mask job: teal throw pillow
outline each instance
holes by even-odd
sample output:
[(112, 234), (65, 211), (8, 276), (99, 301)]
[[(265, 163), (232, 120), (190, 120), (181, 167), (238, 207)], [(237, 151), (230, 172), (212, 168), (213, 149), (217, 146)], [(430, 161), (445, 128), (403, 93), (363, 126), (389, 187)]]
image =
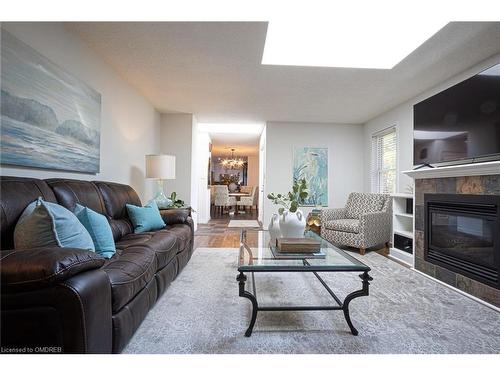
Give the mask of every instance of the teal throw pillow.
[(149, 231), (163, 229), (166, 225), (161, 216), (157, 205), (155, 201), (153, 200), (143, 207), (139, 207), (134, 205), (126, 204), (127, 211), (130, 219), (134, 227), (134, 233), (141, 233)]
[(108, 221), (105, 216), (94, 211), (77, 203), (74, 213), (80, 222), (89, 233), (92, 239), (96, 252), (106, 258), (111, 258), (116, 252), (116, 248), (111, 228)]
[(16, 225), (14, 232), (14, 247), (17, 249), (24, 249), (40, 247), (67, 247), (85, 249), (94, 251), (95, 249), (91, 236), (73, 213), (64, 207), (55, 203), (45, 202), (41, 198), (31, 203), (26, 207)]

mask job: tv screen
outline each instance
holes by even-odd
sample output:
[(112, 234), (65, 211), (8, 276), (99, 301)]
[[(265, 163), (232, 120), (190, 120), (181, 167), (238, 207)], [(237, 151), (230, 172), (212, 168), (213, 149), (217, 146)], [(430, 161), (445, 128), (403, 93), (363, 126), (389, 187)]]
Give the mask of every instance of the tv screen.
[(425, 164), (451, 164), (456, 161), (463, 162), (494, 160), (500, 160), (500, 63), (442, 92), (414, 105), (414, 165)]

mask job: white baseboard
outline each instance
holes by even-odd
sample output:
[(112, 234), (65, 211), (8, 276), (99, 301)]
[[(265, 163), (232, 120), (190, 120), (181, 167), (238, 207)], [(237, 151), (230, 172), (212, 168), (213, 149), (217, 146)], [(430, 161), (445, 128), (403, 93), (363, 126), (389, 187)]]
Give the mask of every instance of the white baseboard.
[(392, 259), (403, 263), (409, 266), (409, 267), (413, 267), (413, 254), (410, 254), (401, 250), (391, 247), (389, 251), (389, 253), (388, 257)]

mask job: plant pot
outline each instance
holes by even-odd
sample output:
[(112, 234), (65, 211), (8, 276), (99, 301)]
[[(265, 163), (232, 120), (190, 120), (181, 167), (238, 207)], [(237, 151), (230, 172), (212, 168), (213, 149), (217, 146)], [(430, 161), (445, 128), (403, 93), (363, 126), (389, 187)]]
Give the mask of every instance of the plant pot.
[(236, 183), (233, 182), (228, 185), (228, 190), (231, 192), (235, 192), (237, 190), (238, 186)]
[(276, 239), (281, 237), (280, 227), (279, 220), (279, 215), (275, 213), (275, 214), (272, 215), (271, 220), (269, 224), (268, 229), (270, 236), (270, 243), (275, 246), (276, 244)]
[(306, 225), (306, 221), (302, 211), (298, 210), (293, 213), (285, 210), (281, 216), (279, 221), (279, 225), (281, 237), (286, 238), (300, 238), (304, 237), (304, 234)]

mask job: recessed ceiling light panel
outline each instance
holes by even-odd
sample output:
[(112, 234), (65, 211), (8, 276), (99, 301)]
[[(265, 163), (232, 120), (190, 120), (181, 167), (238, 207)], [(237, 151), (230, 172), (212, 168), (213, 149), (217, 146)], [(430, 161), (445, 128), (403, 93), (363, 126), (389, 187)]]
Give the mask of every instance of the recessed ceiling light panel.
[(296, 22), (280, 19), (269, 21), (262, 61), (263, 65), (282, 65), (353, 68), (382, 69), (391, 69), (443, 27), (447, 23), (437, 19), (433, 20), (409, 19), (405, 18), (385, 19), (364, 17), (359, 18), (358, 22), (352, 22), (352, 18), (331, 17), (327, 19), (307, 21)]

